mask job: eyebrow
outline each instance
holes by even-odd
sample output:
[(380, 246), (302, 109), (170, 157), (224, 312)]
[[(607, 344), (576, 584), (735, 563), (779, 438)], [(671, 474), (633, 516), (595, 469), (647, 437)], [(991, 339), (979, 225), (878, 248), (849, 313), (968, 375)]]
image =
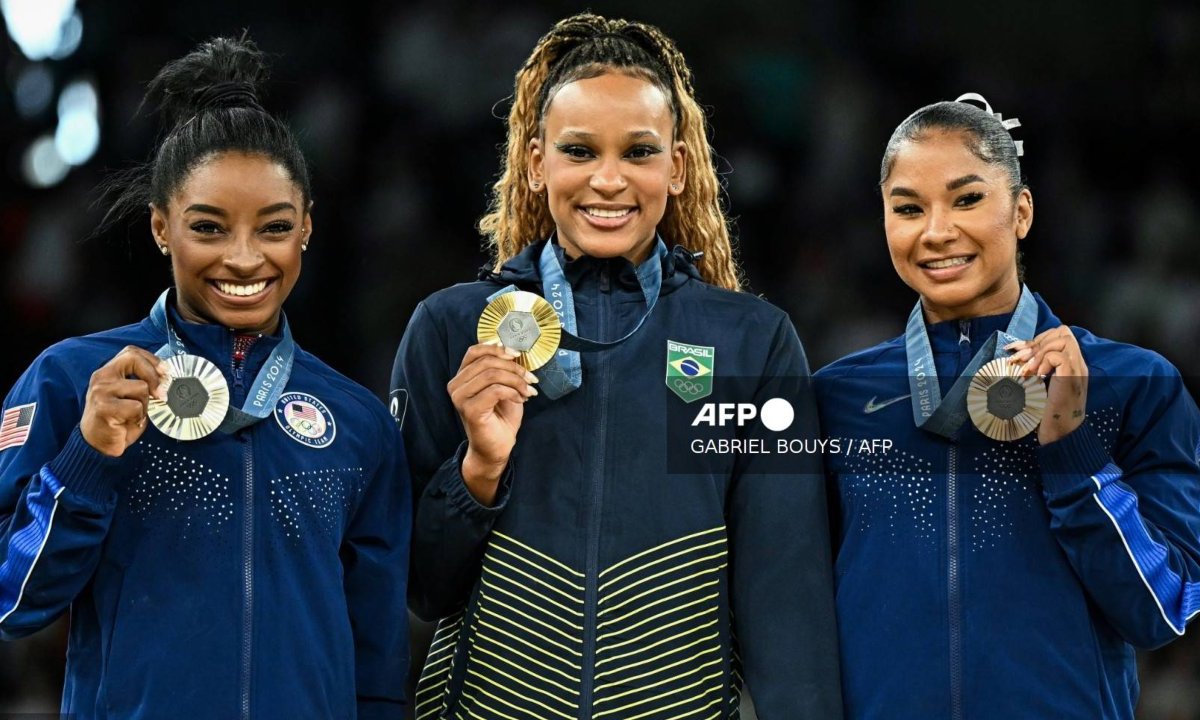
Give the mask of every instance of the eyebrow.
[[(946, 190), (951, 191), (958, 189), (975, 182), (984, 182), (983, 178), (976, 174), (970, 174), (951, 181), (946, 185)], [(915, 190), (900, 186), (891, 189), (890, 196), (897, 197), (905, 197), (918, 198), (919, 194)]]
[(292, 203), (284, 201), (263, 208), (258, 211), (257, 215), (261, 216), (273, 214), (280, 211), (289, 210), (296, 212), (296, 208)]
[[(581, 130), (566, 130), (560, 134), (559, 138), (570, 137), (586, 140), (593, 140), (596, 136), (596, 134)], [(647, 137), (658, 139), (659, 137), (658, 133), (649, 129), (631, 131), (626, 134), (626, 140), (632, 140), (641, 139)]]
[(947, 183), (946, 188), (948, 190), (955, 190), (974, 182), (984, 182), (983, 178), (975, 174), (969, 174)]
[(197, 204), (193, 204), (187, 207), (183, 212), (199, 212), (224, 217), (228, 214), (223, 209), (213, 206), (199, 203)]
[[(228, 213), (219, 207), (197, 203), (187, 207), (184, 212), (198, 212), (215, 215), (221, 217), (226, 217)], [(268, 206), (261, 209), (257, 212), (258, 217), (268, 215), (284, 210), (296, 211), (296, 207), (291, 203), (285, 201)]]

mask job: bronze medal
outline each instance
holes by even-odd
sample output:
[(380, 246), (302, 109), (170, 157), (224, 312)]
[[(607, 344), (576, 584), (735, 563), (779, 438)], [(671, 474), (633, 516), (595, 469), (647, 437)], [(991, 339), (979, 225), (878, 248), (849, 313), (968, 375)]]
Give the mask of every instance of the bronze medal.
[(974, 424), (984, 435), (999, 441), (1013, 441), (1024, 437), (1037, 428), (1043, 415), (1046, 402), (1046, 389), (1042, 380), (1035, 376), (1026, 378), (1021, 376), (1021, 366), (1008, 363), (1008, 358), (998, 358), (984, 365), (971, 380), (967, 396), (967, 410)]

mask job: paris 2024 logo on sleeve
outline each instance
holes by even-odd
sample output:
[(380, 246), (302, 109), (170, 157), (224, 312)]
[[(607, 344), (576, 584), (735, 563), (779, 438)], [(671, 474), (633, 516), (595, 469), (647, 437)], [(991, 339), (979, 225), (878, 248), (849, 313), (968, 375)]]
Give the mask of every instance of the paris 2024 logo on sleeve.
[(304, 445), (317, 449), (326, 447), (332, 443), (336, 434), (336, 426), (333, 416), (324, 403), (314, 396), (305, 393), (287, 392), (280, 398), (275, 407), (274, 416), (277, 423), (284, 432), (294, 440)]

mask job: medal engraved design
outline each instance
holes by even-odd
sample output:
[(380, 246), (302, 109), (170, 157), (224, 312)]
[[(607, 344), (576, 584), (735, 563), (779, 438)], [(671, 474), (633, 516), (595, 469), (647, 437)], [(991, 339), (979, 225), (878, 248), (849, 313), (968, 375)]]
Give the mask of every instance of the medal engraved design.
[(1043, 415), (1046, 402), (1046, 389), (1042, 380), (1036, 376), (1027, 378), (1020, 376), (1021, 366), (1008, 364), (1007, 358), (998, 358), (984, 365), (971, 380), (967, 397), (967, 409), (973, 423), (985, 435), (998, 441), (1013, 441), (1024, 437), (1037, 428)]
[(228, 387), (224, 377), (214, 364), (197, 355), (182, 354), (173, 356), (165, 361), (169, 369), (169, 377), (166, 401), (150, 398), (147, 413), (152, 423), (164, 434), (175, 439), (186, 441), (195, 440), (211, 434), (223, 421), (228, 410), (230, 397)]
[(515, 291), (503, 294), (491, 301), (483, 311), (477, 325), (477, 340), (482, 343), (496, 343), (520, 353), (516, 359), (526, 370), (533, 371), (543, 366), (554, 356), (561, 339), (561, 323), (551, 304), (537, 294), (525, 291)]

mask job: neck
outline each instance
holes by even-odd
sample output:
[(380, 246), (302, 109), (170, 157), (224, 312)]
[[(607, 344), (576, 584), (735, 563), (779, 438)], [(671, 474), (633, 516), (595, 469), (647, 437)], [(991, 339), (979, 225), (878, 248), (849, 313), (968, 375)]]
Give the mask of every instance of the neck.
[[(613, 257), (622, 257), (636, 267), (640, 265), (649, 258), (655, 246), (657, 236), (651, 235), (649, 239), (640, 243), (628, 251), (615, 256), (590, 256), (599, 259), (609, 259)], [(566, 258), (570, 260), (575, 260), (586, 255), (580, 248), (564, 240), (560, 233), (557, 237), (557, 242), (562, 249)]]
[(203, 315), (177, 300), (175, 304), (175, 308), (181, 319), (187, 322), (197, 324), (218, 325), (226, 328), (239, 335), (248, 335), (252, 336), (263, 335), (273, 335), (278, 329), (280, 322), (280, 314), (276, 313), (263, 327), (239, 327), (223, 323), (216, 319)]
[(966, 320), (974, 318), (1005, 314), (1013, 312), (1018, 304), (1021, 294), (1021, 284), (1014, 281), (992, 291), (983, 294), (962, 305), (948, 306), (934, 305), (926, 297), (921, 297), (923, 310), (926, 321), (932, 324), (952, 320)]

